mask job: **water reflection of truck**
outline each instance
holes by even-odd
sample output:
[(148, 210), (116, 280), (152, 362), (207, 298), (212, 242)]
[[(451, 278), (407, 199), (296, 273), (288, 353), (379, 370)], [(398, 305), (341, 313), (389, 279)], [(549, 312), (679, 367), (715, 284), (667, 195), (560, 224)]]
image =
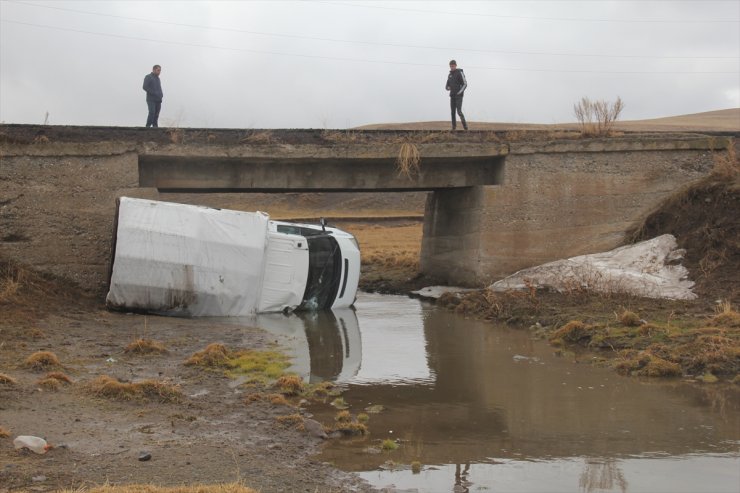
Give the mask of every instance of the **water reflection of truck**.
[(291, 352), (292, 366), (290, 371), (299, 375), (308, 383), (317, 383), (325, 381), (336, 382), (347, 382), (356, 376), (360, 368), (362, 360), (362, 343), (358, 321), (354, 308), (346, 308), (307, 313), (292, 314), (286, 317), (282, 314), (260, 314), (249, 320), (249, 324), (253, 324), (273, 334), (283, 338), (282, 344)]
[(322, 225), (300, 224), (269, 220), (267, 213), (245, 212), (123, 197), (117, 200), (108, 293), (105, 301), (109, 308), (181, 316), (243, 316), (257, 313), (349, 307), (354, 303), (359, 279), (360, 255), (356, 239), (349, 233)]

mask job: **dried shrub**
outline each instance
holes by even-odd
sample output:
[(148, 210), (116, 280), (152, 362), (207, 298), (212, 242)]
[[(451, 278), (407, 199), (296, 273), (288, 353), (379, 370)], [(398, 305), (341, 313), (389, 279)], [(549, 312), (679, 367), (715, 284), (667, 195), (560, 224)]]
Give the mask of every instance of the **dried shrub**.
[(185, 364), (187, 365), (202, 366), (212, 368), (229, 368), (229, 359), (232, 352), (226, 348), (222, 343), (211, 343), (204, 350), (194, 353), (191, 357), (186, 360)]
[(124, 350), (125, 353), (130, 354), (164, 354), (168, 352), (162, 343), (149, 339), (144, 339), (140, 338), (129, 344)]
[(416, 145), (408, 142), (403, 142), (400, 147), (398, 156), (396, 160), (396, 164), (399, 176), (403, 175), (410, 179), (419, 174), (421, 160), (420, 153)]
[(5, 428), (1, 426), (0, 427), (0, 438), (6, 438), (10, 437), (11, 434), (10, 431)]
[(590, 341), (594, 334), (593, 329), (582, 322), (577, 320), (572, 320), (553, 333), (550, 338), (551, 341), (564, 341), (566, 342), (587, 345)]
[(282, 394), (289, 396), (296, 396), (303, 393), (305, 387), (301, 378), (296, 375), (286, 375), (281, 377), (275, 382), (274, 386), (279, 389)]
[(351, 436), (364, 435), (368, 434), (368, 429), (366, 424), (355, 421), (350, 420), (348, 421), (341, 421), (336, 424), (335, 430), (345, 435)]
[(26, 272), (25, 270), (13, 264), (8, 264), (3, 271), (0, 278), (0, 303), (10, 302), (17, 294), (23, 283)]
[(42, 371), (50, 368), (61, 367), (61, 364), (58, 358), (53, 352), (47, 351), (40, 351), (30, 355), (25, 361), (23, 365), (35, 371)]
[(0, 373), (0, 385), (14, 386), (17, 385), (17, 380), (10, 376), (6, 374)]
[(612, 127), (617, 120), (624, 107), (621, 98), (617, 97), (616, 101), (611, 104), (604, 100), (592, 101), (587, 97), (583, 97), (578, 103), (574, 104), (574, 112), (583, 136), (605, 136), (610, 135)]
[(286, 427), (302, 428), (304, 421), (301, 415), (296, 413), (296, 414), (287, 415), (281, 416), (276, 417), (275, 420), (280, 424)]
[(621, 324), (628, 327), (636, 327), (642, 325), (642, 322), (640, 318), (637, 314), (633, 312), (628, 310), (624, 310), (623, 312), (619, 314), (618, 319)]
[(289, 401), (285, 397), (284, 395), (280, 394), (271, 394), (266, 397), (272, 405), (279, 406), (287, 406), (292, 407)]
[(94, 395), (120, 400), (132, 400), (136, 399), (151, 400), (155, 400), (161, 402), (177, 402), (181, 400), (183, 395), (179, 387), (165, 382), (153, 380), (146, 380), (135, 383), (122, 382), (107, 375), (102, 375), (89, 384), (89, 388)]
[(49, 390), (57, 390), (65, 385), (70, 385), (74, 382), (65, 374), (61, 372), (49, 372), (46, 376), (38, 381), (37, 384), (38, 385)]
[(337, 413), (333, 419), (337, 422), (351, 422), (352, 418), (351, 413), (347, 410), (342, 410)]
[(716, 177), (727, 179), (737, 177), (740, 173), (740, 160), (737, 155), (734, 145), (731, 143), (728, 147), (726, 153), (715, 153), (713, 157), (714, 165), (712, 172)]
[(740, 313), (739, 313), (733, 309), (729, 301), (724, 301), (714, 308), (716, 313), (710, 320), (710, 325), (731, 328), (740, 328)]

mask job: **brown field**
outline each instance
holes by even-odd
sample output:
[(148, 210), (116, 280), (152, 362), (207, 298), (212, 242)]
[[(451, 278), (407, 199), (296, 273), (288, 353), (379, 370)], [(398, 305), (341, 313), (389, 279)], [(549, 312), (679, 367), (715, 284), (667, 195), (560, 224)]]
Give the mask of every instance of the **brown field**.
[[(621, 131), (662, 132), (662, 131), (679, 132), (687, 131), (692, 132), (740, 132), (740, 108), (728, 109), (676, 116), (632, 121), (617, 121), (614, 126), (614, 130)], [(578, 123), (533, 124), (498, 122), (469, 122), (470, 130), (494, 130), (498, 131), (517, 130), (578, 130)], [(365, 130), (373, 129), (404, 130), (447, 130), (450, 126), (449, 121), (433, 121), (427, 122), (392, 123), (366, 125), (357, 128)]]

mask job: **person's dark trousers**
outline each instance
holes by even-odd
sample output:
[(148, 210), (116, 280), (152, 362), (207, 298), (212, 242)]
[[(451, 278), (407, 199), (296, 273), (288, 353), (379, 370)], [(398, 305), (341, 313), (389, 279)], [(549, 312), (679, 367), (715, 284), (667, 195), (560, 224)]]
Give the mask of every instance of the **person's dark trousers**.
[(463, 96), (451, 96), (450, 99), (451, 114), (452, 128), (454, 131), (456, 128), (456, 111), (459, 116), (464, 129), (467, 130), (468, 128), (465, 118), (462, 111)]
[(147, 101), (148, 111), (148, 115), (146, 125), (146, 127), (158, 127), (158, 119), (161, 108), (161, 102)]

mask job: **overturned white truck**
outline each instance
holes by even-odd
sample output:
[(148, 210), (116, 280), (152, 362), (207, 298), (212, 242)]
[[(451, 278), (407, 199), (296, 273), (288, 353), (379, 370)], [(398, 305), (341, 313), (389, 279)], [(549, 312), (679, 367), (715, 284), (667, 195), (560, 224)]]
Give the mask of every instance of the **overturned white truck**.
[(332, 227), (273, 221), (263, 212), (245, 212), (158, 201), (122, 197), (117, 200), (108, 291), (105, 304), (112, 309), (178, 316), (239, 316), (304, 309), (311, 310), (350, 307), (355, 300), (360, 270), (360, 254), (357, 242), (351, 234)]

